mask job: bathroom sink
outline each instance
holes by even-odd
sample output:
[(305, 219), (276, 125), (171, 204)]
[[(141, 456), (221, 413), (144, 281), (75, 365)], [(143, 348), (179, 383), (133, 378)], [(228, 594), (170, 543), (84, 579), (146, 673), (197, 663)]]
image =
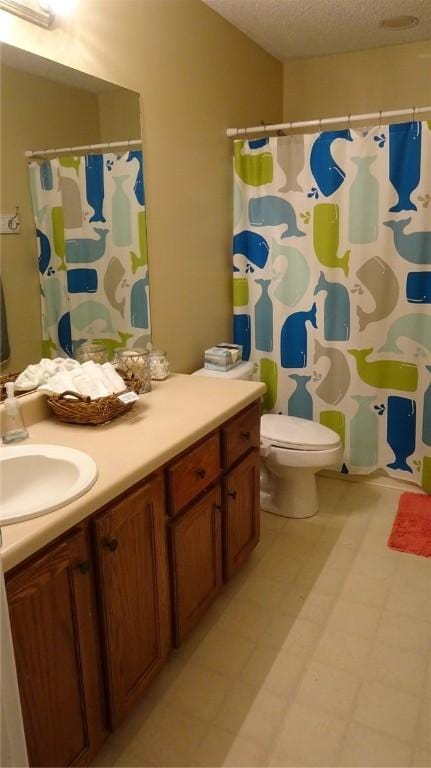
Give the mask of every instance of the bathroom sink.
[(39, 444), (31, 444), (26, 446), (4, 446), (0, 448), (0, 525), (19, 522), (48, 513), (72, 501), (82, 495), (93, 485), (97, 478), (97, 467), (93, 459), (84, 452), (63, 446)]

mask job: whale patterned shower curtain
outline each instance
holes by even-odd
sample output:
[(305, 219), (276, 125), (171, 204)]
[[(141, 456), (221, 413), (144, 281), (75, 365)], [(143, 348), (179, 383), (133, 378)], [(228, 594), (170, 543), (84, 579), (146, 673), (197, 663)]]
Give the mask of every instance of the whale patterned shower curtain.
[(396, 477), (418, 483), (431, 493), (431, 122), (409, 122), (356, 130), (351, 129), (234, 142), (234, 224), (233, 253), (234, 340), (244, 346), (244, 358), (254, 361), (267, 388), (264, 404), (265, 410), (318, 421), (339, 433), (344, 449), (343, 473), (368, 473), (380, 467)]
[(91, 154), (83, 156), (61, 156), (44, 162), (30, 161), (29, 166), (29, 180), (37, 236), (42, 310), (42, 353), (44, 357), (75, 356), (81, 344), (88, 340), (103, 340), (111, 356), (118, 347), (146, 346), (151, 334), (150, 326), (146, 220), (142, 151), (130, 151), (125, 154)]

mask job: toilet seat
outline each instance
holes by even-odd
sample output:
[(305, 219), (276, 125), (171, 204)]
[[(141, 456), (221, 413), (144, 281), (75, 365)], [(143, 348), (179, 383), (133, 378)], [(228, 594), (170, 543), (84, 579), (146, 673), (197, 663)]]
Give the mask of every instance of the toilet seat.
[(299, 451), (322, 451), (337, 448), (340, 444), (340, 437), (336, 432), (316, 422), (300, 418), (276, 414), (264, 414), (261, 418), (261, 435), (264, 441), (275, 447), (293, 449)]

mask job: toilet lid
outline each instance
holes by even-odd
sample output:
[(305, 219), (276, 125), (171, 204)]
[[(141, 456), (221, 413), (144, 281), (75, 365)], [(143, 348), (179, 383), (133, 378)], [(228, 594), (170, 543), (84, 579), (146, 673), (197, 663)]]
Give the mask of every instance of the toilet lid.
[(340, 443), (339, 435), (334, 431), (316, 422), (304, 419), (276, 414), (266, 414), (261, 417), (261, 436), (274, 446), (290, 448), (300, 450), (323, 450), (337, 447)]

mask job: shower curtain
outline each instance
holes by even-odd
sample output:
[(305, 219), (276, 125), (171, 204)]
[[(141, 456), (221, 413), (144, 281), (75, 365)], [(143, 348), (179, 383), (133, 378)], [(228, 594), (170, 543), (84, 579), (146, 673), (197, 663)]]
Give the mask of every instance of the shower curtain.
[(82, 343), (89, 340), (103, 341), (110, 355), (119, 347), (146, 346), (151, 334), (150, 324), (146, 220), (142, 151), (130, 151), (122, 155), (110, 153), (79, 156), (63, 156), (41, 162), (33, 161), (29, 163), (30, 188), (37, 235), (42, 311), (42, 353), (44, 357), (75, 356)]
[(265, 410), (318, 421), (339, 433), (344, 449), (343, 473), (368, 473), (380, 467), (395, 477), (416, 482), (431, 491), (431, 122), (411, 122), (354, 130), (350, 129), (234, 142), (234, 226), (233, 251), (234, 341), (243, 345), (243, 358), (254, 361), (267, 388), (264, 404)]

